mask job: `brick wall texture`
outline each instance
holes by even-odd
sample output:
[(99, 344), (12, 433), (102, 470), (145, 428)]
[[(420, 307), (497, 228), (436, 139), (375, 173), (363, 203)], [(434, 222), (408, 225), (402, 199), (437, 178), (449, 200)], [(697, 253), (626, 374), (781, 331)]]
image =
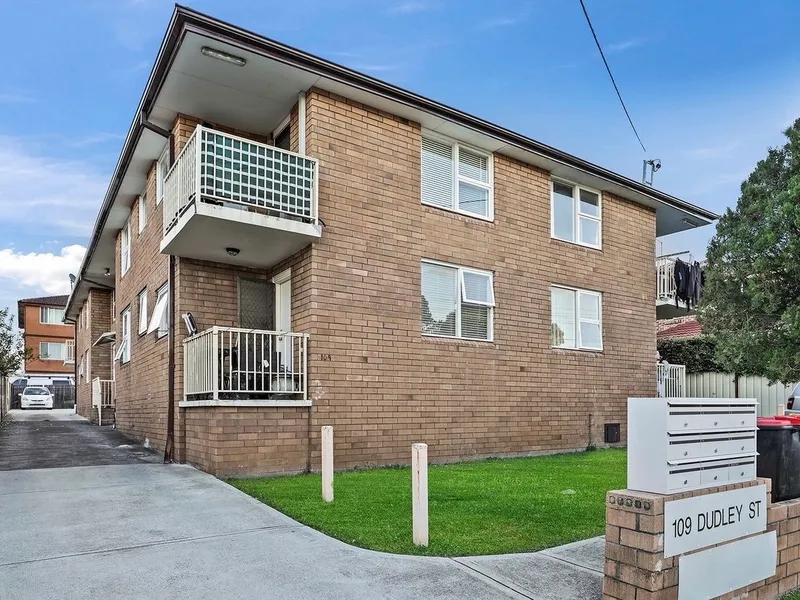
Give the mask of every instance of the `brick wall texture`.
[[(603, 195), (602, 251), (550, 239), (550, 174), (500, 154), (494, 156), (495, 222), (486, 222), (420, 204), (420, 125), (315, 89), (307, 93), (307, 154), (319, 159), (319, 215), (325, 223), (322, 239), (279, 264), (259, 271), (177, 257), (175, 276), (175, 313), (192, 312), (200, 330), (216, 325), (237, 325), (237, 278), (270, 278), (287, 267), (292, 269), (292, 330), (310, 334), (309, 371), (310, 408), (175, 408), (177, 456), (222, 476), (319, 469), (320, 426), (334, 425), (337, 469), (409, 462), (412, 442), (428, 442), (431, 461), (447, 461), (501, 455), (521, 455), (577, 449), (602, 442), (605, 422), (625, 423), (625, 398), (655, 394), (655, 212), (607, 193)], [(421, 333), (421, 259), (433, 259), (495, 272), (494, 342), (425, 338)], [(166, 434), (168, 338), (133, 334), (131, 363), (117, 366), (117, 424), (122, 431), (162, 449)], [(134, 332), (138, 321), (137, 293), (147, 288), (151, 312), (157, 288), (168, 280), (168, 258), (158, 252), (162, 233), (161, 205), (155, 205), (155, 166), (147, 182), (148, 225), (139, 235), (136, 204), (131, 209), (132, 263), (130, 272), (116, 278), (116, 331), (121, 340), (121, 312), (130, 305)], [(550, 287), (553, 283), (603, 292), (603, 353), (550, 349)], [(174, 330), (176, 404), (183, 399), (183, 322)], [(180, 115), (172, 129), (176, 156), (199, 121)], [(296, 107), (292, 112), (292, 148), (297, 150)], [(234, 131), (238, 135), (264, 141), (270, 138)]]
[(719, 597), (722, 600), (771, 600), (780, 598), (800, 585), (800, 499), (776, 503), (770, 501), (771, 479), (762, 479), (749, 482), (734, 484), (668, 496), (625, 490), (608, 492), (606, 507), (606, 539), (603, 590), (603, 600), (678, 600), (679, 556), (664, 558), (664, 502), (720, 492), (763, 484), (767, 484), (767, 531), (777, 531), (778, 564), (775, 575)]
[[(93, 288), (80, 310), (75, 328), (76, 332), (75, 362), (78, 375), (76, 379), (76, 401), (78, 414), (97, 422), (97, 412), (92, 406), (92, 388), (91, 381), (96, 377), (106, 380), (113, 379), (112, 364), (112, 345), (93, 346), (94, 342), (104, 333), (112, 331), (111, 306), (112, 291)], [(110, 423), (113, 419), (113, 414), (109, 411), (104, 411), (103, 418), (104, 423)]]

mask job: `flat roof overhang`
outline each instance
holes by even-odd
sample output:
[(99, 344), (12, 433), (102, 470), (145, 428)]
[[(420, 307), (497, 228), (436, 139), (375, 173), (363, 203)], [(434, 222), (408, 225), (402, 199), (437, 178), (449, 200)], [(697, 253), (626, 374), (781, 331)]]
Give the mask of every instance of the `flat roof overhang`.
[[(115, 239), (128, 217), (131, 206), (145, 184), (148, 171), (161, 152), (166, 140), (143, 123), (147, 121), (168, 130), (179, 112), (257, 134), (269, 134), (295, 103), (299, 93), (314, 87), (334, 93), (421, 124), (425, 128), (492, 152), (501, 153), (551, 172), (555, 176), (593, 187), (651, 208), (656, 212), (657, 237), (709, 224), (719, 215), (562, 151), (453, 108), (181, 6), (176, 6), (102, 205), (79, 276), (67, 306), (67, 319), (74, 319), (93, 279), (102, 281), (107, 269), (112, 276), (115, 271)], [(242, 67), (202, 55), (203, 45), (246, 59), (246, 65)]]

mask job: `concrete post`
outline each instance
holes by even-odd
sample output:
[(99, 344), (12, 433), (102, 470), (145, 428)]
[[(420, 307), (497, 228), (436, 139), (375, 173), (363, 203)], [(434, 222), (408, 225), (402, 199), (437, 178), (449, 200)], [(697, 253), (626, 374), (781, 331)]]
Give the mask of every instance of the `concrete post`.
[(413, 544), (420, 546), (428, 546), (428, 486), (427, 463), (427, 444), (421, 443), (412, 444), (412, 510), (413, 532)]
[(334, 468), (333, 449), (333, 426), (322, 426), (322, 497), (325, 502), (332, 502), (334, 498), (333, 483), (333, 472)]
[(785, 405), (783, 404), (778, 404), (777, 407), (777, 416), (781, 416), (785, 415)]

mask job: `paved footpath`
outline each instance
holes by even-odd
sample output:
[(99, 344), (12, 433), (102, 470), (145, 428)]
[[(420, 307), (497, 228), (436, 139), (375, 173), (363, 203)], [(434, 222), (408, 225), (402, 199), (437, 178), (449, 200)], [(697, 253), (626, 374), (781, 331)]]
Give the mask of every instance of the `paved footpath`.
[[(106, 428), (94, 427), (75, 417), (48, 413), (12, 415), (13, 422), (0, 426), (0, 584), (2, 598), (11, 600), (183, 598), (188, 599), (508, 599), (562, 600), (599, 598), (603, 564), (602, 540), (592, 540), (539, 553), (450, 559), (391, 555), (352, 547), (302, 525), (211, 476), (184, 465), (163, 465), (158, 457)], [(49, 468), (53, 452), (61, 457), (64, 466)], [(36, 453), (40, 438), (48, 451)], [(16, 459), (16, 442), (26, 441)], [(21, 456), (28, 456), (28, 469), (21, 465)]]

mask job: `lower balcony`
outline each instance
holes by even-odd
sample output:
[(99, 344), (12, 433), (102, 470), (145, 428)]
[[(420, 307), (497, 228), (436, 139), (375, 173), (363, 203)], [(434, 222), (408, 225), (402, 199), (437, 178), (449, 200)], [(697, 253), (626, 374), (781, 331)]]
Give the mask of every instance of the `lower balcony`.
[(207, 406), (310, 406), (307, 391), (307, 334), (256, 330), (215, 326), (184, 340), (184, 401), (179, 404), (184, 408)]
[(160, 252), (177, 256), (266, 269), (321, 238), (321, 229), (317, 215), (318, 163), (315, 159), (204, 127), (198, 126), (169, 171), (164, 181), (163, 234)]

